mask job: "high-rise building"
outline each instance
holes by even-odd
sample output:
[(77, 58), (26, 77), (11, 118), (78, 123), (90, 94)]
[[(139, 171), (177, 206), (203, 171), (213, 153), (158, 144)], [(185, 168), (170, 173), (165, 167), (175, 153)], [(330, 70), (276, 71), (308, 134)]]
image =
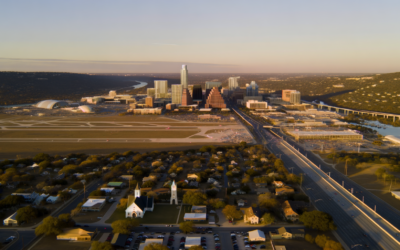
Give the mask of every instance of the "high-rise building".
[(240, 78), (240, 76), (238, 77), (229, 77), (228, 82), (228, 89), (232, 91), (238, 88), (239, 88), (238, 79), (239, 78)]
[(290, 97), (291, 93), (297, 91), (295, 90), (282, 90), (282, 101), (289, 102), (290, 102)]
[(176, 104), (181, 104), (182, 98), (182, 85), (178, 84), (172, 84), (171, 87), (172, 93), (171, 97), (172, 99), (171, 103)]
[(166, 98), (166, 97), (168, 93), (168, 81), (166, 80), (157, 80), (155, 81), (154, 82), (155, 94), (155, 98)]
[(194, 85), (188, 85), (188, 89), (191, 96), (193, 97), (193, 89)]
[(155, 88), (147, 88), (147, 96), (154, 97), (155, 97)]
[(293, 104), (301, 104), (301, 93), (298, 91), (294, 91), (290, 93), (290, 103)]
[(225, 105), (224, 100), (221, 95), (217, 87), (214, 87), (211, 91), (206, 101), (205, 108), (226, 108), (226, 103)]
[(145, 98), (145, 103), (146, 107), (151, 107), (152, 109), (154, 102), (153, 101), (153, 97), (149, 97), (151, 96)]
[(246, 88), (246, 95), (249, 96), (258, 96), (258, 86), (255, 81), (252, 81)]
[(182, 100), (181, 105), (184, 106), (192, 105), (193, 103), (193, 101), (188, 89), (184, 89), (182, 95)]
[(188, 88), (188, 74), (187, 65), (182, 65), (181, 74), (181, 84), (183, 88), (183, 89)]
[(193, 101), (201, 101), (203, 100), (203, 96), (202, 89), (201, 85), (194, 85), (193, 88), (193, 96), (192, 94)]

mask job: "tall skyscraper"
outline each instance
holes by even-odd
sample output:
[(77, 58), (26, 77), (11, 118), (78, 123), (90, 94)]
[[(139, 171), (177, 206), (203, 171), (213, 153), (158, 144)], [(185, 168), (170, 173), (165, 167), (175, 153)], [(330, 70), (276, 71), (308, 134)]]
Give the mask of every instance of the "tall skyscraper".
[(297, 91), (295, 90), (282, 90), (282, 101), (289, 102), (290, 102), (290, 99), (291, 93)]
[(154, 97), (155, 97), (155, 88), (147, 88), (147, 96)]
[(246, 95), (249, 96), (258, 96), (258, 86), (255, 81), (252, 81), (251, 84), (246, 87)]
[(171, 87), (172, 92), (171, 99), (172, 97), (171, 103), (176, 104), (181, 104), (182, 100), (182, 85), (178, 84), (172, 84)]
[(298, 105), (296, 104), (301, 104), (301, 93), (298, 91), (294, 91), (290, 93), (290, 103), (293, 104)]
[(228, 88), (231, 92), (232, 91), (236, 89), (239, 88), (238, 79), (239, 78), (241, 77), (239, 76), (237, 77), (229, 77), (228, 82)]
[(193, 93), (192, 98), (193, 96), (193, 101), (201, 101), (203, 100), (203, 96), (202, 89), (201, 85), (194, 85), (193, 89)]
[(166, 98), (168, 93), (168, 81), (166, 80), (158, 80), (154, 81), (155, 94), (155, 98)]
[(188, 88), (188, 74), (187, 65), (182, 65), (181, 74), (181, 84), (183, 88), (183, 89)]
[(193, 101), (188, 89), (184, 89), (182, 95), (182, 103), (181, 101), (182, 106), (186, 106), (194, 104), (193, 103)]

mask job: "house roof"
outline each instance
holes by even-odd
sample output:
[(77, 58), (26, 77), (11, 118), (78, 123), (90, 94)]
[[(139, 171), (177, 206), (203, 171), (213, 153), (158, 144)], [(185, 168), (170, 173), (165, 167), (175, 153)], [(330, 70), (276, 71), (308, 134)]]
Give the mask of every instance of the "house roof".
[(110, 182), (109, 181), (108, 186), (115, 186), (119, 187), (119, 186), (123, 185), (123, 182)]
[(256, 207), (257, 208), (250, 207), (245, 209), (244, 208), (245, 215), (248, 217), (257, 216), (259, 219), (261, 216), (261, 212), (260, 208)]
[(206, 219), (207, 215), (206, 213), (185, 213), (184, 218), (185, 219), (194, 219), (192, 220), (201, 219)]
[(251, 240), (253, 239), (260, 238), (260, 237), (265, 239), (265, 235), (263, 231), (259, 230), (255, 230), (247, 232), (249, 233), (249, 239)]
[(4, 221), (8, 220), (12, 220), (16, 221), (17, 212), (14, 213), (4, 220)]
[(57, 236), (61, 236), (66, 237), (66, 236), (70, 237), (87, 236), (92, 236), (90, 235), (94, 233), (92, 232), (90, 232), (80, 228), (68, 228), (63, 230), (63, 233), (62, 233)]
[(84, 203), (82, 207), (89, 207), (94, 208), (101, 207), (101, 206), (105, 201), (105, 199), (88, 199), (88, 200), (85, 204)]
[(192, 246), (201, 245), (201, 238), (199, 237), (186, 237), (186, 238), (185, 246), (189, 247)]
[(276, 193), (285, 192), (285, 193), (290, 192), (294, 192), (294, 189), (288, 186), (282, 186), (284, 187), (277, 188), (275, 189)]
[(279, 228), (277, 229), (278, 233), (282, 235), (283, 234), (287, 232), (286, 228), (284, 227)]

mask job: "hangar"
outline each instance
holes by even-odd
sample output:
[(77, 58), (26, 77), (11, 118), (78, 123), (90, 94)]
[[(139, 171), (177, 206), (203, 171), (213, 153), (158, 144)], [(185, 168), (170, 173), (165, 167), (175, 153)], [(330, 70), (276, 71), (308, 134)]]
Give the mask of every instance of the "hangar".
[(68, 103), (64, 101), (52, 100), (45, 100), (37, 103), (36, 106), (37, 108), (50, 109), (56, 109), (68, 106)]
[(94, 111), (92, 107), (88, 105), (83, 105), (78, 107), (80, 111), (81, 110), (83, 113), (94, 113)]

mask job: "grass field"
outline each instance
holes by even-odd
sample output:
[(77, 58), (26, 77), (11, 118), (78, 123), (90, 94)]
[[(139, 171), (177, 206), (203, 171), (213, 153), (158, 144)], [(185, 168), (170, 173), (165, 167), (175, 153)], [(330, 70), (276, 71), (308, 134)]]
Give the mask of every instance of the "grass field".
[(73, 219), (76, 223), (92, 223), (96, 222), (100, 220), (99, 218), (103, 217), (104, 215), (109, 209), (112, 205), (112, 203), (106, 203), (102, 210), (99, 212), (89, 212), (83, 213), (80, 215), (74, 216)]
[(110, 224), (115, 221), (118, 220), (126, 219), (125, 218), (125, 210), (123, 209), (116, 209), (112, 215), (105, 221), (105, 223), (109, 223)]
[(190, 131), (173, 131), (169, 130), (157, 131), (110, 131), (104, 130), (99, 133), (99, 131), (67, 131), (65, 130), (61, 132), (59, 131), (44, 130), (42, 131), (0, 131), (0, 138), (185, 138), (189, 136), (193, 135), (199, 132), (198, 130)]

